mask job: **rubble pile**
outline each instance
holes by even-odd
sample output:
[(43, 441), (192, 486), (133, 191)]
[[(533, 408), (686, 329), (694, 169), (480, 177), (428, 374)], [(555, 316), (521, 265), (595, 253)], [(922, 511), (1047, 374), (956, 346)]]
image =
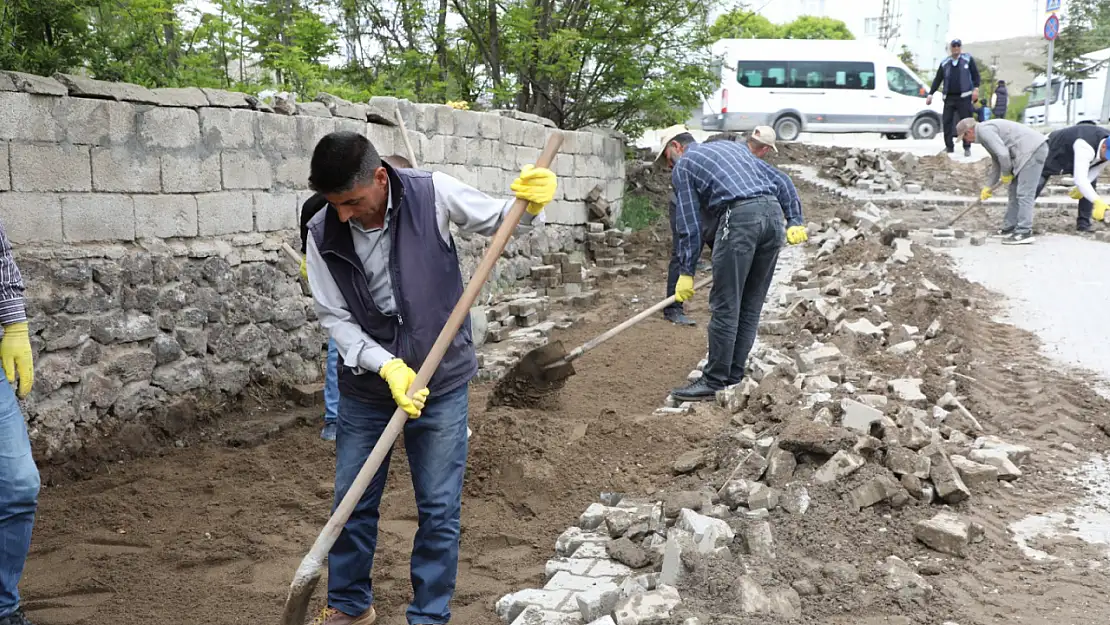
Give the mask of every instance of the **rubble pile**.
[[(878, 150), (862, 150), (858, 148), (839, 150), (821, 159), (821, 172), (823, 176), (840, 181), (842, 186), (859, 188), (874, 193), (903, 190), (905, 183), (905, 177), (888, 157), (889, 153)], [(899, 158), (909, 163), (917, 158), (909, 154), (902, 154)], [(907, 191), (921, 191), (920, 185), (910, 185)]]
[[(965, 406), (958, 380), (967, 374), (971, 356), (958, 337), (946, 334), (944, 310), (970, 302), (953, 302), (951, 293), (913, 272), (914, 244), (907, 231), (886, 212), (869, 205), (858, 211), (843, 211), (829, 223), (808, 226), (817, 254), (809, 269), (794, 273), (791, 287), (769, 303), (744, 382), (718, 393), (717, 403), (733, 415), (716, 446), (684, 453), (673, 464), (676, 480), (691, 488), (644, 500), (606, 494), (556, 541), (557, 557), (548, 562), (545, 586), (507, 595), (497, 603), (497, 612), (507, 624), (615, 625), (792, 622), (854, 612), (861, 605), (916, 611), (920, 623), (949, 621), (960, 608), (940, 594), (931, 578), (984, 548), (986, 530), (967, 516), (967, 506), (992, 489), (1014, 488), (1032, 451), (991, 434)], [(913, 310), (915, 318), (891, 319), (891, 310)], [(669, 400), (668, 412), (698, 410)]]

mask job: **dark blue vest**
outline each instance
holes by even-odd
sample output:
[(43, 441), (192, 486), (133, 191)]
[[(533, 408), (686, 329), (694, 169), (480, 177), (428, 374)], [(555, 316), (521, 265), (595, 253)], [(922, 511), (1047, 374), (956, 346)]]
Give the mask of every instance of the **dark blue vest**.
[[(969, 97), (974, 89), (970, 69), (971, 56), (966, 53), (961, 53), (957, 60), (953, 61), (951, 57), (946, 58), (942, 63), (944, 74), (943, 91), (946, 97), (957, 94), (961, 97)], [(952, 75), (953, 68), (957, 71), (954, 82)], [(959, 91), (953, 91), (952, 87), (956, 87)]]
[[(354, 319), (371, 338), (415, 370), (419, 369), (463, 292), (463, 284), (455, 242), (445, 243), (439, 231), (432, 178), (429, 172), (410, 169), (396, 169), (384, 164), (389, 175), (392, 206), (388, 217), (391, 246), (389, 267), (392, 289), (398, 312), (394, 316), (381, 313), (372, 300), (363, 266), (355, 251), (349, 225), (340, 221), (336, 209), (330, 205), (310, 220), (309, 230)], [(454, 339), (429, 384), (432, 399), (466, 384), (477, 373), (478, 365), (471, 337), (469, 316)], [(374, 371), (357, 375), (341, 361), (339, 365), (339, 392), (366, 402), (386, 406), (393, 403), (388, 386)]]

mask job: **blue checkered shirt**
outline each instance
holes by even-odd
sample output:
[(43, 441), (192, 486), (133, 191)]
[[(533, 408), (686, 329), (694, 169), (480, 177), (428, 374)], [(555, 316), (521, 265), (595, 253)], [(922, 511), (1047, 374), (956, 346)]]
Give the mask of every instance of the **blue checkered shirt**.
[(738, 201), (764, 196), (776, 197), (783, 210), (788, 226), (803, 226), (803, 217), (800, 200), (793, 184), (787, 175), (755, 156), (745, 145), (729, 141), (717, 141), (703, 144), (691, 144), (675, 164), (672, 174), (672, 182), (676, 197), (676, 216), (673, 235), (677, 241), (677, 253), (680, 273), (693, 276), (702, 245), (698, 214), (700, 206), (712, 214), (718, 214), (730, 205)]

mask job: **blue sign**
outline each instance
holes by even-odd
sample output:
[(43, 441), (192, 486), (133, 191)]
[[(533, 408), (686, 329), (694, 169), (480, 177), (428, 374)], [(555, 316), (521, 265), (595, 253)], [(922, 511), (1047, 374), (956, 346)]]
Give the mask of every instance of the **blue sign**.
[(1061, 10), (1062, 0), (1046, 0), (1046, 7), (1045, 12), (1050, 13)]
[(1046, 21), (1044, 27), (1044, 38), (1049, 41), (1055, 41), (1060, 31), (1060, 21), (1056, 14), (1052, 14)]

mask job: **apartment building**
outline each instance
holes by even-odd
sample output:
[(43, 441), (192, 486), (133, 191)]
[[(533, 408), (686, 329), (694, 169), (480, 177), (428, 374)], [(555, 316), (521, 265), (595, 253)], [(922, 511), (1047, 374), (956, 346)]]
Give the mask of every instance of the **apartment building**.
[[(888, 48), (897, 53), (904, 45), (913, 53), (915, 63), (922, 68), (935, 68), (944, 57), (949, 35), (951, 0), (889, 0), (893, 17), (894, 36)], [(758, 12), (774, 23), (790, 22), (802, 15), (829, 17), (843, 21), (858, 39), (879, 39), (884, 0), (769, 0)]]

